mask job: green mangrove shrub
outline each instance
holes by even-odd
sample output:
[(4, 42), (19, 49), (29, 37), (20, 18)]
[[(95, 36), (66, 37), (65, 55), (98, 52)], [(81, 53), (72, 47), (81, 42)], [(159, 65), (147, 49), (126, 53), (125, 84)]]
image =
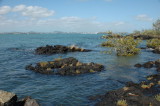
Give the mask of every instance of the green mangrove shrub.
[(152, 40), (147, 40), (147, 47), (151, 48), (155, 48), (159, 46), (160, 46), (160, 39), (150, 39)]
[(138, 49), (137, 47), (141, 41), (140, 39), (135, 40), (134, 38), (130, 36), (126, 36), (126, 37), (119, 38), (115, 38), (109, 39), (108, 40), (105, 44), (107, 44), (108, 47), (108, 45), (114, 47), (110, 50), (112, 51), (115, 50), (117, 55), (120, 56), (130, 56), (138, 54), (140, 51), (139, 47)]
[(160, 38), (160, 19), (159, 19), (155, 21), (152, 26), (152, 29), (147, 29), (140, 31), (137, 30), (130, 34), (130, 35), (135, 36), (137, 36), (142, 35), (151, 37)]
[(135, 40), (133, 37), (127, 36), (128, 37), (124, 37), (119, 39), (115, 39), (115, 49), (117, 53), (118, 56), (130, 56), (135, 55), (139, 53), (140, 49), (138, 48), (137, 47), (141, 41), (140, 39)]
[(113, 40), (109, 40), (104, 42), (101, 44), (101, 46), (106, 47), (114, 47), (114, 45), (112, 41)]

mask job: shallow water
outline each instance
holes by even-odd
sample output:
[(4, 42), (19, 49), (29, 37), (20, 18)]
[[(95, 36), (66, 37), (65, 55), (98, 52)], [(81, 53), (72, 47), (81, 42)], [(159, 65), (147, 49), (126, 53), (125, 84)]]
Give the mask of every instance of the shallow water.
[[(99, 46), (99, 44), (105, 39), (100, 39), (101, 34), (30, 34), (12, 35), (6, 34), (8, 35), (0, 35), (0, 89), (16, 93), (20, 98), (28, 95), (38, 100), (41, 105), (45, 106), (62, 105), (66, 106), (83, 105), (93, 105), (94, 103), (88, 100), (88, 96), (99, 94), (103, 94), (107, 91), (119, 88), (123, 86), (125, 82), (130, 81), (138, 82), (144, 80), (146, 76), (152, 74), (156, 73), (155, 69), (146, 69), (142, 68), (138, 69), (133, 66), (137, 63), (142, 63), (147, 61), (154, 60), (160, 58), (160, 54), (154, 54), (148, 50), (142, 50), (140, 55), (129, 57), (118, 57), (114, 54), (104, 54), (101, 52), (107, 49)], [(77, 58), (80, 62), (96, 62), (105, 65), (105, 71), (100, 72), (92, 74), (88, 74), (73, 76), (44, 75), (30, 71), (24, 69), (25, 66), (29, 64), (34, 63), (41, 61), (50, 61), (59, 57), (65, 58), (68, 57), (73, 57)], [(82, 53), (78, 52), (63, 54), (57, 54), (48, 56), (42, 55), (35, 55), (33, 50), (37, 47), (42, 46), (48, 45), (52, 45), (58, 45), (57, 44), (69, 46), (74, 44), (80, 47), (93, 50), (92, 52), (84, 52)]]

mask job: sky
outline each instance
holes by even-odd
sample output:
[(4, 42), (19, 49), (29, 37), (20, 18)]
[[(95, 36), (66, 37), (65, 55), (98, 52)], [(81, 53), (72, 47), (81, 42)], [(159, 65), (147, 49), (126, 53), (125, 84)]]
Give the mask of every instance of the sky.
[(0, 32), (27, 32), (31, 31), (42, 32), (52, 32), (56, 31), (71, 32), (102, 32), (110, 30), (114, 32), (131, 32), (135, 30), (139, 30), (150, 29), (152, 28), (152, 24), (158, 19), (160, 19), (160, 0), (0, 0)]

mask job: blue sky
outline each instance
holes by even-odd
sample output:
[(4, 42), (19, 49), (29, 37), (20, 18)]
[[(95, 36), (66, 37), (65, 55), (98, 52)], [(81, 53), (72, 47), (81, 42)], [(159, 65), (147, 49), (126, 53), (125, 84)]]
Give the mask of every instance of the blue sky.
[(160, 17), (160, 0), (0, 0), (0, 32), (10, 32), (14, 31), (25, 32), (31, 31), (46, 32), (60, 31), (69, 32), (98, 32), (111, 30), (115, 32), (131, 32), (135, 30), (149, 29), (152, 28), (152, 23)]

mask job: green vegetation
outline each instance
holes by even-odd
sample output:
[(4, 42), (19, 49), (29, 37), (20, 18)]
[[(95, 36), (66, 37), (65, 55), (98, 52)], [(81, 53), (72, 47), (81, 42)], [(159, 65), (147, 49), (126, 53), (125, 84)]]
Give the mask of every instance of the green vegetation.
[(153, 29), (144, 30), (140, 31), (137, 31), (137, 30), (132, 33), (131, 35), (135, 36), (144, 35), (152, 37), (156, 37), (160, 38), (160, 19), (157, 20), (157, 22), (156, 20), (154, 24), (153, 22)]
[(128, 106), (127, 102), (125, 101), (127, 100), (118, 100), (117, 102), (117, 106)]
[(111, 40), (109, 41), (103, 42), (101, 45), (101, 46), (106, 47), (114, 47), (114, 45), (112, 41)]
[(118, 56), (130, 56), (135, 55), (139, 53), (140, 49), (138, 48), (137, 47), (141, 40), (134, 40), (134, 38), (132, 37), (126, 36), (128, 37), (124, 37), (119, 39), (115, 39), (113, 40), (115, 47), (114, 47), (116, 51)]
[(154, 30), (159, 31), (160, 31), (160, 19), (158, 19), (154, 24), (153, 22), (153, 26)]
[(114, 49), (115, 50), (116, 50), (118, 56), (130, 56), (135, 55), (139, 53), (140, 49), (136, 47), (139, 45), (139, 44), (141, 40), (138, 39), (136, 40), (133, 39), (135, 38), (128, 36), (121, 38), (117, 38), (107, 39), (109, 40), (101, 44), (102, 46), (109, 47), (113, 47)]
[(160, 46), (160, 39), (150, 39), (152, 40), (148, 40), (147, 43), (147, 47), (151, 48), (155, 48), (159, 46)]
[(160, 101), (160, 94), (159, 94), (155, 96), (155, 99), (158, 101)]
[(160, 37), (160, 31), (157, 31), (152, 29), (148, 29), (148, 30), (137, 31), (137, 30), (132, 33), (131, 35), (136, 36), (142, 35), (146, 36), (155, 37)]

